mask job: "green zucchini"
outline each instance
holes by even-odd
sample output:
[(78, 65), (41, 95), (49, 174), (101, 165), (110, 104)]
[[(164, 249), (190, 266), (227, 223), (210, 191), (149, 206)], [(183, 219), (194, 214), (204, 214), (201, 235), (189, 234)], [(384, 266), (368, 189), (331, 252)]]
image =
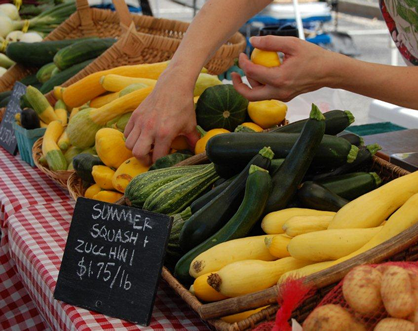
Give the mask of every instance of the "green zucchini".
[(51, 91), (55, 86), (59, 86), (71, 78), (88, 65), (94, 60), (89, 60), (73, 66), (56, 74), (46, 82), (44, 83), (40, 89), (40, 91), (44, 94), (45, 94)]
[(6, 92), (1, 92), (0, 95), (0, 102), (6, 98), (11, 96), (12, 92), (13, 91), (4, 91)]
[(83, 62), (87, 60), (94, 59), (98, 57), (116, 42), (116, 39), (110, 38), (97, 39), (83, 40), (79, 41), (59, 50), (54, 56), (53, 61), (60, 70), (64, 70), (76, 64)]
[(195, 257), (214, 246), (223, 242), (239, 238), (245, 237), (259, 220), (263, 213), (271, 190), (271, 177), (267, 171), (252, 164), (249, 171), (249, 175), (246, 181), (244, 198), (238, 210), (228, 222), (217, 232), (205, 241), (184, 255), (177, 263), (175, 269), (175, 277), (184, 284), (189, 283), (192, 279), (189, 273), (191, 263)]
[(309, 208), (319, 210), (330, 211), (334, 211), (336, 212), (349, 202), (349, 201), (343, 198), (321, 185), (311, 181), (308, 181), (303, 183), (302, 187), (299, 190), (297, 195), (298, 199), (301, 203), (303, 208)]
[[(341, 132), (354, 122), (354, 115), (349, 111), (333, 110), (328, 112), (323, 113), (325, 119), (326, 125), (325, 134), (331, 135), (335, 135)], [(304, 119), (278, 128), (269, 132), (294, 133), (300, 133), (304, 125), (308, 119)]]
[[(27, 86), (32, 86), (39, 83), (38, 78), (37, 80), (36, 74), (28, 76), (19, 81), (23, 84)], [(16, 44), (18, 43), (14, 43), (12, 44)]]
[(337, 136), (347, 140), (348, 141), (353, 145), (359, 146), (363, 146), (364, 144), (364, 139), (358, 135), (350, 132), (344, 131), (343, 132), (337, 135)]
[(378, 174), (374, 172), (367, 173), (365, 172), (357, 172), (323, 179), (316, 182), (316, 183), (321, 185), (328, 189), (332, 192), (347, 200), (353, 200), (360, 196), (369, 192), (379, 187), (382, 181)]
[[(208, 142), (206, 148), (207, 155), (210, 161), (218, 165), (222, 165), (236, 168), (238, 172), (243, 169), (249, 161), (259, 150), (265, 146), (270, 146), (274, 153), (276, 158), (286, 158), (292, 148), (301, 135), (298, 133), (245, 133), (226, 133), (212, 137)], [(312, 163), (312, 167), (330, 169), (352, 162), (356, 159), (358, 151), (358, 147), (351, 144), (345, 139), (330, 135), (324, 135)]]
[(0, 101), (0, 108), (6, 107), (11, 99), (11, 95), (6, 97)]
[(305, 124), (299, 137), (281, 166), (277, 172), (272, 178), (273, 185), (273, 189), (268, 200), (265, 212), (267, 213), (286, 208), (288, 204), (297, 192), (297, 188), (302, 181), (307, 171), (310, 166), (323, 138), (325, 129), (325, 118), (316, 105), (312, 104), (312, 108), (309, 119)]
[(40, 68), (37, 73), (36, 76), (37, 80), (41, 83), (44, 83), (50, 79), (52, 74), (53, 70), (56, 69), (56, 65), (53, 63), (48, 63)]
[(215, 172), (213, 164), (209, 164), (202, 169), (202, 170), (191, 175), (183, 176), (160, 187), (150, 195), (148, 197), (144, 203), (143, 208), (145, 210), (170, 215), (177, 213), (183, 210), (187, 207), (197, 198), (209, 188), (219, 177)]
[(237, 205), (236, 201), (240, 202), (245, 188), (245, 184), (248, 177), (250, 167), (254, 165), (266, 169), (270, 167), (271, 160), (274, 155), (269, 147), (265, 147), (252, 159), (244, 169), (225, 189), (202, 208), (192, 215), (192, 216), (185, 224), (181, 232), (180, 239), (181, 248), (185, 251), (187, 251), (198, 245), (218, 231), (230, 218), (237, 209), (233, 210), (232, 206)]
[(171, 182), (183, 176), (190, 176), (202, 170), (207, 165), (196, 165), (194, 166), (187, 166), (179, 167), (165, 168), (143, 173), (135, 177), (128, 185), (125, 190), (125, 196), (128, 205), (141, 208), (148, 197), (155, 191), (166, 184)]
[(170, 154), (162, 157), (157, 160), (149, 169), (149, 171), (165, 168), (174, 166), (174, 165), (191, 157), (193, 155), (180, 153), (175, 152), (177, 153)]
[(164, 262), (164, 264), (170, 268), (170, 269), (174, 267), (177, 262), (184, 254), (180, 247), (179, 241), (181, 229), (182, 229), (185, 222), (191, 217), (192, 213), (191, 208), (189, 207), (180, 213), (173, 215), (173, 220), (170, 234), (167, 246), (166, 252), (166, 256)]
[(313, 181), (317, 181), (321, 179), (344, 174), (360, 170), (364, 170), (364, 168), (368, 168), (372, 161), (373, 156), (382, 148), (377, 144), (372, 144), (365, 147), (360, 148), (356, 159), (351, 163), (347, 163), (330, 171), (326, 172), (322, 172), (313, 176), (312, 179)]
[(68, 39), (57, 41), (47, 41), (31, 43), (18, 42), (9, 44), (6, 50), (6, 55), (12, 60), (18, 63), (23, 65), (28, 66), (40, 67), (44, 65), (52, 62), (55, 55), (59, 50), (64, 48), (76, 42), (83, 40), (93, 39), (95, 38), (83, 38), (81, 39)]

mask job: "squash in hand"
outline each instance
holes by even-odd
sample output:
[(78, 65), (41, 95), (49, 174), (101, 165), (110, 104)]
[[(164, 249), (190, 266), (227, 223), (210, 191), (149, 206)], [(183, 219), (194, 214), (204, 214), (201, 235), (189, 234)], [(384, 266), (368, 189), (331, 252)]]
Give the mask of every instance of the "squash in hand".
[(123, 133), (115, 129), (107, 128), (103, 128), (98, 131), (96, 135), (96, 144), (95, 144), (98, 156), (106, 166), (115, 168), (116, 169), (124, 162), (128, 159), (132, 157), (132, 152), (126, 148)]
[(124, 193), (127, 186), (132, 179), (138, 175), (147, 171), (149, 167), (144, 165), (138, 160), (135, 157), (131, 157), (120, 165), (114, 175), (112, 179), (113, 187), (118, 191)]

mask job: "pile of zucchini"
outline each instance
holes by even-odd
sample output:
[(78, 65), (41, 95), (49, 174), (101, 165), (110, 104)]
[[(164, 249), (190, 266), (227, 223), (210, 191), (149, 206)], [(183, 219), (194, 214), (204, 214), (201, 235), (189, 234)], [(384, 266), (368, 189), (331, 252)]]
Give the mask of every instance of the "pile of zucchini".
[(380, 147), (376, 145), (364, 146), (360, 137), (343, 131), (355, 120), (349, 111), (334, 110), (323, 114), (314, 104), (309, 118), (266, 133), (238, 132), (218, 135), (210, 139), (205, 150), (212, 164), (206, 165), (159, 169), (142, 174), (133, 179), (125, 191), (125, 195), (130, 205), (174, 216), (174, 223), (170, 239), (166, 261), (168, 266), (173, 268), (177, 278), (184, 284), (190, 283), (189, 267), (195, 257), (219, 243), (256, 234), (260, 226), (255, 226), (265, 214), (292, 206), (335, 211), (357, 197), (377, 188), (381, 181), (375, 173), (360, 172), (368, 169), (373, 156)]

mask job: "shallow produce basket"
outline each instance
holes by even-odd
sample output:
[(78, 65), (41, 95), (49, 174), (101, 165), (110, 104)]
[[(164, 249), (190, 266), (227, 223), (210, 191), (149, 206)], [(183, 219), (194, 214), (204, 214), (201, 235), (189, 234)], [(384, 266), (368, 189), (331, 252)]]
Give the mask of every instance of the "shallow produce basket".
[(32, 150), (32, 155), (34, 163), (38, 169), (39, 169), (52, 179), (55, 183), (66, 191), (68, 190), (67, 186), (67, 182), (70, 175), (76, 171), (53, 171), (46, 167), (41, 164), (39, 160), (43, 156), (42, 151), (42, 147), (43, 139), (41, 136), (34, 144)]
[[(87, 0), (77, 0), (77, 12), (64, 22), (43, 40), (58, 40), (79, 38), (92, 36), (120, 38), (116, 43), (88, 66), (61, 86), (67, 86), (94, 72), (113, 68), (118, 66), (159, 62), (171, 59), (186, 31), (190, 23), (178, 21), (130, 14), (127, 7), (123, 0), (113, 0), (117, 13), (106, 10), (90, 8)], [(245, 49), (246, 43), (245, 38), (240, 34), (236, 32), (214, 55), (206, 66), (210, 73), (219, 74), (227, 70), (238, 56)], [(10, 68), (0, 79), (0, 92), (11, 90), (15, 82), (29, 75), (36, 73), (37, 68), (30, 68), (17, 64)], [(51, 103), (56, 101), (50, 92), (47, 96)]]

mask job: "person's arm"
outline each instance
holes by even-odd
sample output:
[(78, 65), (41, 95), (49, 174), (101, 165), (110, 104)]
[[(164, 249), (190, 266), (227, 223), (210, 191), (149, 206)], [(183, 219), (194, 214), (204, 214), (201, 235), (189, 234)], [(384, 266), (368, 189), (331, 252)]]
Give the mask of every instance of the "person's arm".
[(252, 45), (263, 50), (283, 52), (285, 56), (283, 64), (275, 68), (268, 68), (254, 64), (244, 55), (240, 55), (240, 64), (250, 81), (255, 81), (251, 88), (243, 84), (239, 75), (234, 75), (233, 80), (235, 88), (248, 99), (253, 100), (278, 99), (284, 101), (288, 101), (300, 94), (316, 90), (323, 87), (340, 88), (362, 95), (396, 104), (400, 106), (418, 109), (418, 67), (399, 67), (370, 63), (358, 60), (333, 52), (325, 50), (313, 44), (295, 38), (283, 37), (257, 37), (251, 39)]
[(154, 90), (151, 94), (134, 112), (125, 130), (126, 146), (133, 151), (133, 155), (145, 163), (150, 163), (151, 159), (149, 153), (153, 145), (152, 161), (154, 161), (169, 152), (171, 142), (179, 134), (185, 135), (193, 147), (199, 137), (196, 131), (196, 120), (193, 103), (193, 92), (194, 86), (201, 69), (221, 45), (227, 41), (245, 22), (269, 4), (273, 0), (210, 0), (203, 7), (193, 21), (168, 67), (160, 77)]

